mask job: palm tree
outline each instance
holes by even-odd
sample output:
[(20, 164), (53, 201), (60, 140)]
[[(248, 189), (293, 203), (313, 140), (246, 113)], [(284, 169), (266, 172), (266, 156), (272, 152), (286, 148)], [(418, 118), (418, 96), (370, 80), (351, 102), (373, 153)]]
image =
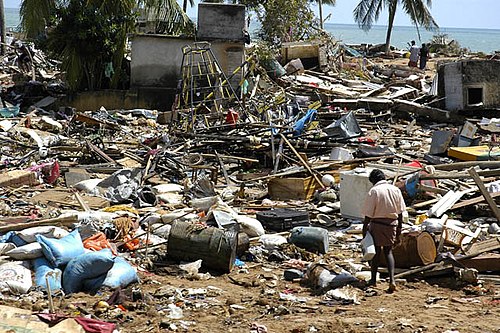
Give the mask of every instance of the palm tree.
[(393, 25), (397, 8), (401, 4), (405, 13), (409, 16), (413, 24), (418, 28), (419, 25), (428, 30), (436, 29), (438, 26), (431, 14), (429, 9), (432, 4), (432, 0), (360, 0), (353, 12), (355, 20), (362, 29), (366, 31), (370, 30), (374, 22), (377, 21), (381, 12), (385, 5), (388, 9), (389, 14), (386, 38), (385, 52), (388, 53), (390, 49), (390, 42)]
[(189, 1), (190, 7), (193, 7), (194, 5), (194, 0), (183, 0), (183, 4), (182, 8), (185, 13), (187, 12), (187, 4)]
[(119, 83), (119, 78), (123, 75), (122, 64), (128, 34), (135, 31), (135, 19), (138, 11), (144, 12), (147, 20), (155, 22), (155, 32), (173, 35), (194, 31), (194, 25), (179, 5), (176, 0), (23, 0), (20, 7), (21, 26), (27, 37), (35, 39), (46, 36), (46, 46), (53, 56), (58, 57), (62, 62), (61, 67), (66, 73), (66, 78), (72, 90), (87, 89), (99, 89), (104, 81), (103, 77), (111, 75), (110, 87), (117, 87)]
[(319, 12), (320, 28), (322, 29), (324, 28), (323, 11), (323, 5), (328, 5), (335, 6), (336, 4), (336, 0), (313, 0), (313, 2), (318, 2)]
[[(100, 8), (106, 8), (106, 10), (117, 15), (124, 13), (132, 14), (137, 10), (143, 9), (148, 18), (153, 18), (158, 22), (163, 22), (160, 26), (164, 28), (159, 33), (174, 34), (178, 34), (188, 29), (190, 29), (193, 23), (181, 8), (176, 0), (79, 0), (75, 0), (80, 2), (82, 6), (100, 4)], [(21, 23), (22, 30), (25, 32), (28, 38), (34, 38), (45, 33), (46, 28), (52, 24), (52, 20), (57, 9), (65, 7), (74, 0), (22, 0), (20, 9)]]

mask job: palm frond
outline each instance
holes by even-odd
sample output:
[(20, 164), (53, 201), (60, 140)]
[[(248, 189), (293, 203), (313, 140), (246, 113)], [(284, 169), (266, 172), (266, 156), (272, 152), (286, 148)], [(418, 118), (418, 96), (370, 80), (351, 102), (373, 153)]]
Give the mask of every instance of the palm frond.
[(140, 6), (141, 4), (145, 12), (147, 20), (153, 21), (157, 22), (157, 28), (158, 32), (174, 35), (191, 32), (194, 30), (194, 24), (180, 6), (176, 0), (139, 0)]
[(353, 12), (354, 20), (359, 24), (357, 25), (365, 31), (370, 30), (374, 22), (378, 20), (380, 14), (384, 6), (386, 0), (361, 0), (355, 8)]
[(27, 38), (33, 38), (38, 36), (45, 31), (45, 29), (49, 21), (51, 16), (55, 10), (57, 4), (57, 0), (24, 0), (21, 4), (20, 11), (21, 25), (22, 29), (26, 34)]
[[(325, 5), (335, 6), (336, 4), (336, 0), (322, 0), (322, 4)], [(319, 0), (309, 0), (310, 3), (319, 3)]]
[(425, 29), (430, 30), (438, 28), (437, 24), (432, 16), (428, 6), (430, 6), (432, 2), (431, 0), (402, 0), (403, 9), (408, 15), (413, 24), (423, 26)]
[(100, 7), (101, 11), (105, 14), (117, 16), (124, 15), (130, 15), (137, 6), (137, 0), (88, 0), (88, 5), (98, 7)]

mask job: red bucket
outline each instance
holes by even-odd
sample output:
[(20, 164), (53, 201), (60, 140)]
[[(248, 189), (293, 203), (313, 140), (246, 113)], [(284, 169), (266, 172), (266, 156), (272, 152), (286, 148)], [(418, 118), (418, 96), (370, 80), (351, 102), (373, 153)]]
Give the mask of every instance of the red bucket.
[(423, 168), (423, 166), (419, 161), (415, 160), (410, 163), (404, 165), (407, 166), (420, 168)]
[(239, 118), (239, 114), (235, 111), (233, 110), (229, 110), (226, 116), (226, 123), (228, 124), (232, 124), (235, 125)]

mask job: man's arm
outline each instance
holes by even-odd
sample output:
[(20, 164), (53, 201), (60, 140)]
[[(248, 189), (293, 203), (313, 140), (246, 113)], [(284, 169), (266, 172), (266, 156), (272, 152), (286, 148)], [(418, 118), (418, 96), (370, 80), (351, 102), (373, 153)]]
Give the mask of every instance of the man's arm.
[(399, 214), (398, 215), (398, 224), (396, 230), (396, 243), (399, 243), (400, 239), (400, 237), (402, 229), (403, 217), (402, 213), (401, 213)]
[(363, 237), (365, 237), (368, 230), (368, 224), (370, 223), (371, 219), (370, 217), (366, 216), (365, 217), (363, 225), (362, 233)]

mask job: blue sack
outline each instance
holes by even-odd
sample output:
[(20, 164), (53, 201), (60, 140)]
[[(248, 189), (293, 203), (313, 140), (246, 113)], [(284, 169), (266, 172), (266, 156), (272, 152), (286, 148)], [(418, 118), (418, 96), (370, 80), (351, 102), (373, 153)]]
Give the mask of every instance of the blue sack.
[(26, 242), (13, 231), (10, 231), (5, 234), (1, 236), (0, 237), (0, 243), (12, 243), (16, 245), (18, 247), (28, 244), (27, 242)]
[(46, 278), (48, 273), (53, 273), (48, 276), (48, 281), (50, 288), (53, 293), (61, 289), (62, 288), (61, 284), (62, 272), (60, 269), (53, 267), (45, 257), (41, 257), (36, 259), (32, 261), (35, 272), (35, 285), (43, 289), (43, 290), (47, 290), (47, 280)]
[(64, 270), (63, 275), (63, 289), (67, 294), (83, 291), (84, 281), (88, 279), (92, 279), (108, 272), (114, 264), (114, 259), (112, 253), (109, 249), (104, 249), (99, 251), (86, 253), (78, 256), (70, 261)]
[(305, 115), (294, 124), (293, 129), (293, 133), (294, 137), (301, 135), (304, 130), (304, 129), (315, 117), (317, 113), (317, 110), (313, 109), (309, 109)]
[(93, 294), (97, 293), (102, 286), (107, 274), (103, 274), (93, 279), (87, 279), (83, 281), (82, 290), (82, 291), (87, 292), (91, 294)]
[(36, 235), (36, 238), (42, 247), (43, 253), (48, 260), (53, 266), (58, 267), (67, 263), (74, 258), (84, 253), (84, 249), (80, 234), (76, 229), (68, 235), (60, 239), (56, 239), (48, 238), (42, 235)]
[(103, 285), (114, 289), (119, 287), (124, 288), (130, 284), (138, 281), (138, 277), (136, 272), (134, 268), (124, 259), (120, 257), (117, 257), (113, 266), (106, 275), (106, 279), (104, 280)]
[(107, 273), (93, 279), (86, 280), (84, 281), (83, 290), (91, 293), (95, 293), (103, 286), (109, 287), (113, 289), (119, 288), (125, 288), (130, 284), (138, 281), (138, 277), (136, 272), (134, 268), (124, 259), (120, 257), (116, 257), (115, 261), (113, 266)]

